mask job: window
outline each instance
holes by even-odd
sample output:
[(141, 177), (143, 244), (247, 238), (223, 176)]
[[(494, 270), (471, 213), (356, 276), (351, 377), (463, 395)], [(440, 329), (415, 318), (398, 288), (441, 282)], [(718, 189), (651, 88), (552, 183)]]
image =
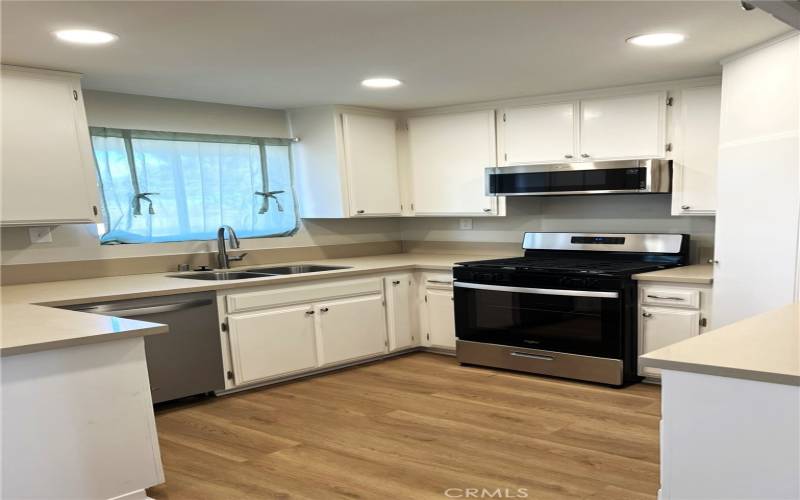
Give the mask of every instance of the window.
[(291, 159), (288, 140), (112, 129), (91, 127), (90, 131), (102, 192), (106, 232), (101, 237), (102, 244), (139, 243), (214, 239), (219, 225), (231, 225), (243, 237), (290, 236), (298, 229), (291, 170)]

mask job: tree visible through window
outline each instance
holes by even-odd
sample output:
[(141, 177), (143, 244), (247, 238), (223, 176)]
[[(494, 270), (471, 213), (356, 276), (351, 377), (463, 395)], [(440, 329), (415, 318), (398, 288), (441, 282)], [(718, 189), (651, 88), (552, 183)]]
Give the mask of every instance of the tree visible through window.
[(101, 236), (101, 244), (140, 243), (214, 239), (219, 225), (232, 225), (240, 237), (290, 236), (298, 229), (291, 170), (289, 140), (126, 130), (91, 127), (90, 131), (102, 190), (106, 233)]

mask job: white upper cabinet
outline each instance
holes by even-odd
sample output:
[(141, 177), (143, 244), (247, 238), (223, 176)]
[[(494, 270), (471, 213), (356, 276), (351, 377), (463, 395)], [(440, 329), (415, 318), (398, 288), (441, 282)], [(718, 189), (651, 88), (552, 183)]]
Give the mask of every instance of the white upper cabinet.
[(584, 100), (580, 101), (580, 158), (585, 161), (644, 158), (665, 158), (666, 116), (666, 92), (653, 92), (644, 94)]
[(358, 216), (399, 216), (402, 211), (400, 199), (400, 184), (398, 174), (395, 118), (379, 112), (357, 111), (330, 106), (290, 110), (288, 114), (292, 135), (300, 138), (300, 142), (293, 145), (295, 181), (300, 209), (300, 216), (304, 218), (344, 218)]
[(676, 153), (674, 158), (672, 211), (673, 215), (714, 215), (716, 207), (716, 172), (718, 157), (721, 96), (721, 87), (716, 85), (683, 89), (677, 97), (678, 123)]
[(578, 106), (577, 102), (562, 103), (502, 109), (501, 135), (504, 153), (500, 161), (505, 165), (512, 165), (561, 162), (570, 161), (577, 157), (577, 124)]
[(342, 113), (342, 127), (346, 169), (349, 186), (350, 215), (399, 215), (401, 211), (398, 175), (396, 134), (396, 120), (390, 117)]
[(99, 193), (93, 156), (82, 98), (79, 75), (14, 67), (2, 66), (2, 73), (2, 196), (1, 225), (21, 225), (83, 223), (98, 222)]
[(414, 215), (502, 215), (502, 208), (497, 198), (485, 194), (485, 169), (496, 165), (495, 117), (494, 110), (413, 117), (408, 119), (408, 139), (413, 211)]

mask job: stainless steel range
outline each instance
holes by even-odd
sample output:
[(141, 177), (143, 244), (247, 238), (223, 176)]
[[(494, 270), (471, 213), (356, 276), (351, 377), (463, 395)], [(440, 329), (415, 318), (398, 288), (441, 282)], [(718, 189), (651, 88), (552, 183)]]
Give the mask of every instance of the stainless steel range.
[(688, 261), (689, 236), (682, 234), (525, 233), (523, 243), (524, 257), (458, 263), (454, 270), (454, 289), (457, 357), (459, 362), (597, 382), (619, 386), (641, 379), (637, 375), (637, 288), (632, 274), (683, 265)]

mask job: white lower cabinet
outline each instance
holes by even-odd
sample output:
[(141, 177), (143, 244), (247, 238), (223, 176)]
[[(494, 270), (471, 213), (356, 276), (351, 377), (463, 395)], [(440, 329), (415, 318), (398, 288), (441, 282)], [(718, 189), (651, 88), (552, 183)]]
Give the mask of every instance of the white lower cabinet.
[(381, 355), (387, 353), (387, 314), (384, 296), (383, 277), (342, 280), (322, 280), (313, 284), (293, 284), (262, 287), (225, 295), (221, 312), (227, 316), (223, 324), (223, 350), (229, 352), (225, 359), (228, 382), (226, 388), (285, 378), (325, 367)]
[(385, 291), (387, 310), (387, 328), (390, 351), (400, 350), (418, 344), (417, 336), (413, 324), (414, 311), (412, 305), (414, 282), (411, 272), (391, 275), (385, 278)]
[(314, 368), (317, 364), (315, 333), (314, 311), (311, 304), (303, 304), (295, 306), (276, 308), (255, 313), (230, 316), (228, 323), (235, 384), (243, 384), (271, 377)]
[(456, 340), (455, 329), (452, 277), (448, 275), (427, 275), (425, 279), (424, 300), (425, 312), (422, 325), (426, 328), (425, 345), (439, 348), (454, 349)]
[[(650, 352), (701, 334), (707, 327), (711, 296), (711, 287), (707, 285), (698, 285), (694, 286), (668, 283), (656, 284), (639, 285), (639, 315), (638, 319), (639, 339), (639, 354)], [(654, 379), (660, 378), (660, 369), (639, 366), (639, 375)]]
[[(700, 312), (695, 310), (686, 310), (644, 306), (641, 309), (642, 313), (640, 319), (642, 323), (642, 344), (641, 348), (643, 353), (650, 352), (698, 335), (700, 326)], [(660, 375), (660, 370), (648, 367), (642, 367), (639, 372), (646, 376), (656, 376)]]
[(315, 311), (318, 316), (317, 324), (319, 333), (320, 365), (325, 366), (383, 353), (387, 350), (385, 309), (382, 295), (365, 296), (328, 301), (316, 306)]

